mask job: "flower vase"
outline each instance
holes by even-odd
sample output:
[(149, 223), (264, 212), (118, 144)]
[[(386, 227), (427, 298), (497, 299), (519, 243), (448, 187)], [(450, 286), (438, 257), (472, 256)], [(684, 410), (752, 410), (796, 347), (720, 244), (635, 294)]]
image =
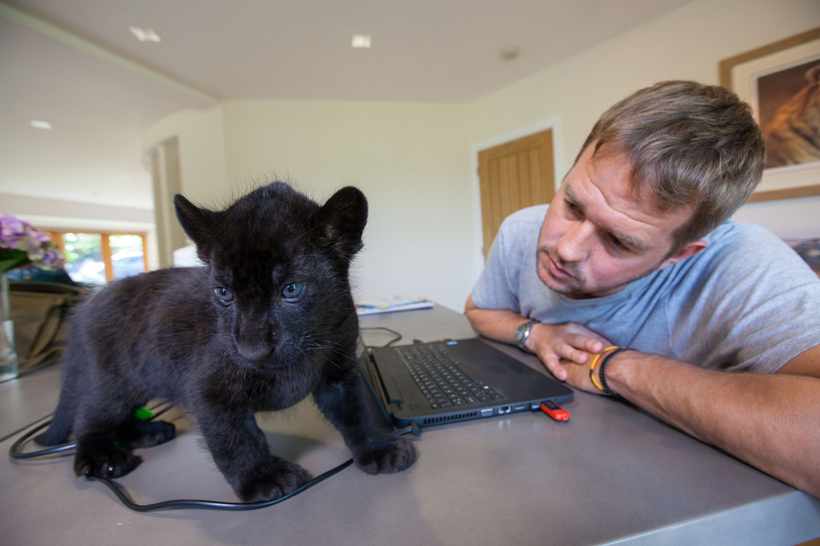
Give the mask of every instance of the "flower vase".
[(0, 273), (0, 381), (17, 377), (18, 375), (18, 358), (15, 348), (13, 323), (11, 319), (9, 285), (8, 280), (5, 274)]

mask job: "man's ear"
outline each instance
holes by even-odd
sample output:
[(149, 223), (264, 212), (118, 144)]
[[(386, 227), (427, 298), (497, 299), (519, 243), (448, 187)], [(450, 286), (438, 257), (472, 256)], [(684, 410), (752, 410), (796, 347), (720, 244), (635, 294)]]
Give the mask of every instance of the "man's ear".
[(320, 244), (333, 247), (343, 256), (349, 259), (362, 248), (362, 234), (367, 221), (368, 213), (367, 201), (363, 193), (355, 187), (349, 186), (338, 190), (321, 208), (316, 214), (314, 218), (319, 238)]
[(212, 241), (212, 231), (215, 213), (206, 209), (197, 207), (179, 193), (174, 196), (174, 204), (177, 217), (183, 229), (188, 236), (195, 244), (197, 248), (197, 253), (199, 257), (203, 262), (208, 263), (210, 258), (210, 248)]
[(706, 240), (701, 239), (686, 244), (674, 254), (666, 258), (662, 263), (661, 268), (672, 265), (695, 255), (703, 250), (707, 247), (708, 243)]

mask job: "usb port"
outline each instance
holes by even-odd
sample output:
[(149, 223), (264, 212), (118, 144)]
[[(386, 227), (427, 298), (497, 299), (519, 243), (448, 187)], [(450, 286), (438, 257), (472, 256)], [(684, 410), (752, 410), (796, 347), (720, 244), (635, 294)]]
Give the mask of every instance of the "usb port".
[(488, 409), (482, 409), (480, 412), (482, 417), (491, 416), (494, 414), (494, 410), (490, 408)]
[(525, 404), (520, 404), (522, 405), (517, 405), (512, 407), (512, 411), (517, 412), (524, 411), (527, 409), (527, 405)]

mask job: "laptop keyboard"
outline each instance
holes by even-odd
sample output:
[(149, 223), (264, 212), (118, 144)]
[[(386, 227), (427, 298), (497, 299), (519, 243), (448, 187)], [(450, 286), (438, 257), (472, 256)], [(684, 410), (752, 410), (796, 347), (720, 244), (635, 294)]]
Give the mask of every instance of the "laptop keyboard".
[(497, 390), (470, 377), (459, 367), (458, 363), (442, 345), (416, 344), (395, 348), (414, 380), (433, 409), (452, 408), (490, 402), (503, 398)]

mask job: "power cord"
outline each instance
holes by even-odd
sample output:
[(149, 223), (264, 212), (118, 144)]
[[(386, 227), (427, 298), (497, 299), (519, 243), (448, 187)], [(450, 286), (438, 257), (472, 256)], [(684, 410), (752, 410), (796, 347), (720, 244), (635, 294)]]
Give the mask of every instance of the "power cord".
[[(352, 465), (355, 460), (351, 458), (312, 479), (288, 494), (274, 499), (250, 502), (232, 502), (192, 499), (178, 499), (149, 504), (141, 504), (134, 502), (125, 487), (116, 481), (108, 478), (85, 475), (87, 480), (100, 482), (110, 489), (119, 500), (129, 509), (139, 512), (148, 512), (187, 509), (218, 510), (223, 511), (249, 511), (270, 507), (285, 501), (307, 490)], [(12, 444), (9, 451), (10, 457), (15, 460), (23, 460), (46, 456), (71, 453), (77, 446), (74, 442), (28, 452), (23, 452), (23, 447), (36, 433), (45, 428), (51, 423), (50, 418), (29, 431)], [(400, 436), (411, 434), (419, 436), (421, 431), (416, 424), (397, 430)], [(362, 329), (375, 330), (373, 329), (386, 330), (398, 336), (383, 346), (387, 347), (403, 338), (401, 334), (387, 328), (374, 327)], [(152, 414), (151, 421), (170, 409), (172, 405), (168, 404), (160, 410)], [(151, 409), (160, 408), (162, 403)]]
[[(14, 442), (10, 448), (9, 453), (12, 459), (19, 460), (24, 460), (70, 452), (76, 448), (76, 442), (72, 442), (49, 447), (38, 450), (27, 452), (23, 452), (23, 446), (38, 432), (51, 424), (51, 418), (31, 430)], [(151, 420), (152, 420), (162, 415), (173, 407), (170, 403), (161, 403), (149, 409), (152, 415)], [(18, 430), (18, 432), (25, 429), (41, 420), (42, 418)]]
[(4, 442), (9, 439), (15, 436), (21, 432), (38, 423), (44, 420), (53, 416), (53, 412), (45, 415), (17, 429), (7, 434), (0, 438), (0, 443)]
[(353, 463), (352, 458), (310, 480), (287, 495), (274, 499), (251, 502), (228, 502), (191, 499), (180, 499), (142, 505), (133, 501), (124, 487), (116, 481), (105, 478), (100, 478), (92, 476), (86, 476), (89, 480), (101, 482), (111, 490), (126, 507), (137, 512), (146, 512), (185, 509), (205, 509), (227, 511), (250, 511), (270, 507), (287, 500), (297, 495), (345, 469)]
[[(389, 347), (401, 340), (403, 338), (402, 334), (396, 331), (386, 327), (362, 327), (359, 331), (384, 331), (394, 335), (395, 337), (380, 347)], [(369, 348), (373, 347), (367, 346)]]

